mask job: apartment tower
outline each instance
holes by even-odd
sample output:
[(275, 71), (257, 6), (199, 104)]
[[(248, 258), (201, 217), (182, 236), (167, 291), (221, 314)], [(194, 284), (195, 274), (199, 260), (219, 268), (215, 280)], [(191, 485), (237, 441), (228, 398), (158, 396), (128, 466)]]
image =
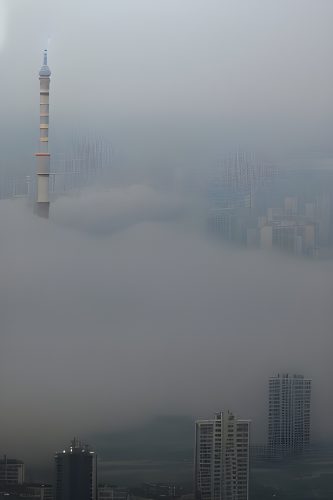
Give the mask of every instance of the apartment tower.
[(231, 411), (223, 411), (216, 414), (213, 419), (197, 421), (195, 427), (195, 500), (248, 500), (249, 494), (249, 449), (250, 421), (238, 419)]
[(280, 459), (286, 456), (302, 453), (309, 445), (310, 441), (310, 414), (311, 392), (311, 379), (305, 379), (303, 375), (279, 374), (269, 379), (269, 404), (268, 427), (268, 450), (269, 454), (272, 459)]

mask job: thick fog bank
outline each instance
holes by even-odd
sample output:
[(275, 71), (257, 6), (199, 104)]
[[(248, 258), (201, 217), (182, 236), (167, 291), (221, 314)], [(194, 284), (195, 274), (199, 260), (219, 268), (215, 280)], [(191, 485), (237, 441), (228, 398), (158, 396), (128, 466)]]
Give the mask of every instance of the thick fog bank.
[[(243, 417), (253, 418), (255, 439), (264, 439), (268, 376), (279, 371), (301, 372), (313, 378), (313, 421), (315, 437), (331, 433), (332, 406), (326, 394), (330, 394), (332, 338), (332, 264), (300, 261), (284, 257), (217, 246), (187, 227), (175, 202), (148, 188), (132, 187), (108, 193), (89, 192), (84, 200), (58, 199), (51, 209), (52, 215), (49, 221), (36, 218), (24, 201), (1, 201), (0, 213), (1, 251), (0, 270), (1, 344), (2, 444), (5, 452), (33, 457), (62, 447), (72, 435), (126, 428), (157, 414), (185, 414), (204, 417), (221, 408), (231, 408)], [(100, 209), (104, 217), (97, 217)]]

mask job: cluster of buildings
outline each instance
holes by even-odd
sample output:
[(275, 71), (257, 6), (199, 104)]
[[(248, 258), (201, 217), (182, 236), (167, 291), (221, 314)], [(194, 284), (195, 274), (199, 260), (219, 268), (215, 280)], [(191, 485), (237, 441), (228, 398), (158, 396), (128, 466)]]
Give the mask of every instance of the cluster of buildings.
[(195, 456), (195, 500), (249, 500), (249, 479), (251, 459), (263, 459), (274, 461), (301, 454), (309, 448), (310, 436), (311, 380), (299, 375), (282, 374), (269, 378), (268, 431), (267, 444), (252, 448), (250, 454), (250, 421), (237, 418), (231, 411), (218, 412), (212, 419), (196, 421)]
[[(212, 418), (196, 420), (195, 425), (194, 468), (194, 496), (189, 497), (198, 500), (249, 500), (250, 463), (256, 459), (278, 461), (301, 454), (310, 447), (311, 380), (299, 375), (280, 374), (269, 379), (268, 416), (268, 427), (267, 444), (259, 446), (250, 446), (250, 420), (238, 418), (233, 412), (227, 410), (216, 413)], [(55, 480), (54, 489), (49, 484), (34, 484), (25, 482), (25, 467), (22, 461), (4, 456), (0, 461), (0, 498), (5, 496), (10, 500), (26, 499), (53, 500), (123, 500), (183, 498), (182, 489), (176, 485), (148, 483), (142, 486), (139, 493), (124, 487), (117, 487), (110, 484), (97, 484), (97, 454), (75, 437), (69, 447), (55, 454)]]
[(259, 244), (261, 248), (269, 249), (276, 248), (293, 254), (314, 257), (318, 256), (320, 248), (329, 244), (330, 238), (330, 213), (331, 209), (330, 198), (325, 195), (313, 202), (305, 203), (299, 207), (299, 201), (297, 197), (288, 197), (284, 198), (283, 207), (267, 209), (266, 214), (262, 216), (258, 217), (258, 230)]
[(106, 484), (97, 485), (97, 455), (89, 446), (83, 445), (79, 439), (74, 438), (69, 447), (55, 454), (55, 481), (54, 488), (51, 484), (25, 483), (25, 465), (23, 461), (14, 459), (10, 459), (5, 456), (0, 461), (0, 498), (8, 498), (8, 500), (17, 500), (21, 499), (32, 500), (94, 500), (98, 499), (103, 500), (129, 500), (129, 494), (128, 489), (124, 488), (120, 488)]
[(330, 173), (315, 172), (317, 183), (313, 182), (313, 176), (308, 172), (289, 172), (280, 177), (276, 173), (274, 177), (264, 177), (264, 182), (259, 185), (251, 184), (231, 184), (225, 181), (224, 177), (215, 179), (209, 183), (208, 194), (208, 202), (207, 223), (209, 231), (225, 240), (251, 248), (276, 249), (295, 255), (311, 257), (332, 256), (333, 238), (333, 179)]
[(50, 484), (30, 483), (25, 481), (25, 465), (23, 461), (9, 458), (5, 455), (0, 460), (0, 498), (5, 497), (11, 500), (22, 499), (26, 499), (33, 500), (31, 499), (46, 500), (53, 500), (53, 489)]

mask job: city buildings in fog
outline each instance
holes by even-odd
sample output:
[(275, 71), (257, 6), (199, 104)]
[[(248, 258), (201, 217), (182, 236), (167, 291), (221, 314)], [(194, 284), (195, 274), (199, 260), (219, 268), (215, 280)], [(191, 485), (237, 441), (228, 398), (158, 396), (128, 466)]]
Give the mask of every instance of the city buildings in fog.
[(55, 465), (56, 469), (55, 500), (97, 500), (97, 454), (87, 446), (82, 444), (79, 439), (74, 438), (69, 447), (60, 452), (55, 455)]
[(26, 494), (27, 494), (29, 498), (33, 499), (46, 500), (53, 500), (53, 489), (52, 485), (46, 484), (42, 484), (28, 483), (24, 485)]
[(249, 495), (249, 455), (250, 421), (238, 419), (231, 411), (223, 411), (216, 414), (214, 418), (206, 420), (198, 420), (195, 425), (195, 499), (202, 500), (247, 500)]
[(23, 485), (25, 478), (25, 465), (23, 461), (11, 458), (8, 458), (5, 454), (1, 460), (0, 458), (0, 482), (9, 485)]
[(311, 393), (311, 380), (306, 378), (302, 375), (279, 374), (269, 379), (269, 402), (268, 425), (268, 452), (271, 458), (279, 459), (288, 456), (301, 453), (308, 448), (310, 441), (310, 415)]
[[(225, 167), (221, 173), (210, 180), (206, 189), (207, 205), (207, 226), (210, 233), (224, 240), (251, 248), (259, 248), (267, 250), (280, 250), (293, 255), (311, 257), (333, 257), (333, 177), (331, 171), (313, 171), (285, 172), (259, 169), (254, 179), (242, 168), (240, 174), (227, 175)], [(233, 169), (239, 170), (233, 165)]]
[(53, 489), (51, 485), (47, 484), (32, 483), (28, 483), (17, 485), (12, 484), (0, 483), (0, 498), (3, 497), (9, 500), (23, 499), (28, 500), (53, 500)]
[[(61, 150), (61, 155), (56, 153), (52, 153), (52, 168), (50, 174), (49, 184), (50, 202), (58, 196), (77, 192), (97, 184), (102, 185), (104, 184), (105, 179), (109, 179), (111, 175), (115, 175), (115, 169), (111, 171), (111, 167), (112, 155), (111, 146), (101, 138), (91, 135), (80, 137), (74, 139)], [(0, 170), (0, 199), (23, 198), (31, 200), (36, 198), (36, 185), (34, 172), (30, 169), (26, 170), (25, 173), (15, 172), (4, 167)]]
[(98, 487), (98, 500), (130, 500), (131, 498), (130, 492), (129, 492), (128, 488), (115, 486), (110, 484), (100, 484)]
[(169, 483), (155, 483), (149, 482), (151, 483), (143, 483), (140, 489), (143, 498), (160, 499), (164, 498), (168, 499), (177, 498), (181, 498), (183, 491), (182, 487), (178, 485)]
[(22, 498), (29, 500), (35, 499), (36, 500), (53, 500), (53, 490), (52, 486), (48, 484), (32, 483), (25, 483), (25, 465), (23, 461), (17, 459), (9, 458), (5, 455), (0, 461), (0, 496), (3, 496), (9, 499)]

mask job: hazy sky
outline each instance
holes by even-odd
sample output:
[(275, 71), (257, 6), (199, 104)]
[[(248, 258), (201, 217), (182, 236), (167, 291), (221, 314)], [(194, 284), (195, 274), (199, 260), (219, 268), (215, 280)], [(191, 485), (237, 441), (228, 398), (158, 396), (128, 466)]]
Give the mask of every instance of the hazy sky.
[[(224, 150), (244, 149), (268, 152), (275, 157), (306, 156), (318, 150), (323, 157), (332, 157), (331, 131), (333, 124), (331, 90), (333, 86), (331, 22), (333, 14), (332, 0), (94, 0), (1, 0), (0, 53), (3, 69), (0, 102), (2, 117), (1, 148), (7, 157), (9, 146), (20, 138), (28, 152), (36, 147), (38, 72), (44, 47), (49, 44), (52, 75), (51, 112), (51, 133), (53, 151), (61, 151), (63, 137), (92, 129), (102, 136), (137, 169), (147, 163), (154, 164), (160, 159), (172, 164), (192, 162), (203, 166), (218, 161)], [(20, 167), (25, 158), (20, 155)]]
[[(52, 206), (50, 222), (36, 219), (24, 200), (0, 201), (0, 306), (1, 328), (0, 375), (1, 413), (0, 440), (8, 453), (30, 454), (29, 444), (53, 452), (74, 434), (111, 428), (159, 413), (186, 413), (203, 416), (227, 407), (256, 422), (256, 433), (262, 438), (268, 376), (280, 371), (302, 372), (314, 378), (314, 430), (317, 436), (331, 431), (333, 406), (326, 400), (332, 389), (332, 262), (311, 262), (214, 246), (182, 219), (184, 200), (154, 190), (147, 184), (128, 185), (84, 192), (78, 197), (59, 198)], [(291, 157), (332, 158), (333, 112), (332, 28), (333, 4), (332, 0), (149, 0), (0, 0), (0, 53), (2, 68), (0, 103), (0, 167), (26, 169), (32, 162), (38, 138), (38, 74), (43, 50), (48, 42), (52, 73), (50, 150), (61, 153), (67, 138), (91, 131), (111, 143), (124, 168), (139, 170), (194, 165), (201, 168), (217, 164), (225, 151), (241, 148), (260, 151), (284, 161)]]

